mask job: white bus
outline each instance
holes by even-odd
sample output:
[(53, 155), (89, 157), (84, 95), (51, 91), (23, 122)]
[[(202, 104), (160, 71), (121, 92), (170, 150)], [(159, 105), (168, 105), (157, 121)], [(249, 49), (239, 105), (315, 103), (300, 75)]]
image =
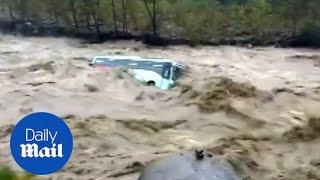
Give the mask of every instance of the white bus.
[(175, 61), (165, 59), (149, 58), (143, 58), (136, 56), (96, 56), (88, 65), (95, 67), (99, 66), (116, 67), (120, 67), (129, 69), (129, 73), (130, 73), (138, 80), (145, 83), (150, 86), (152, 85), (158, 87), (162, 89), (169, 89), (174, 86), (176, 79), (181, 75), (181, 71), (184, 67), (182, 64)]

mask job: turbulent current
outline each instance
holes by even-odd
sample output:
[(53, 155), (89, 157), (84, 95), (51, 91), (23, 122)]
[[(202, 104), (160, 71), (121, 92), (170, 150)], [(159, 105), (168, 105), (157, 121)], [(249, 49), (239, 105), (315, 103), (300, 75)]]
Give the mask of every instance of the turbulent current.
[[(15, 170), (20, 171), (10, 154), (9, 139), (13, 128), (19, 119), (32, 112), (46, 111), (60, 116), (68, 123), (74, 137), (74, 150), (70, 162), (59, 172), (40, 179), (112, 179), (133, 180), (137, 179), (147, 164), (154, 160), (189, 150), (203, 149), (229, 163), (240, 178), (255, 179), (300, 179), (320, 179), (320, 159), (319, 155), (320, 141), (320, 51), (306, 49), (283, 49), (270, 47), (249, 49), (240, 47), (220, 46), (215, 47), (205, 46), (192, 47), (184, 46), (152, 47), (132, 41), (107, 42), (103, 44), (86, 44), (77, 40), (60, 38), (31, 38), (4, 36), (0, 38), (0, 165), (5, 165)], [(167, 91), (145, 86), (124, 72), (117, 70), (106, 71), (89, 67), (88, 61), (97, 55), (136, 55), (146, 57), (166, 58), (181, 61), (189, 67), (178, 81), (176, 87)]]

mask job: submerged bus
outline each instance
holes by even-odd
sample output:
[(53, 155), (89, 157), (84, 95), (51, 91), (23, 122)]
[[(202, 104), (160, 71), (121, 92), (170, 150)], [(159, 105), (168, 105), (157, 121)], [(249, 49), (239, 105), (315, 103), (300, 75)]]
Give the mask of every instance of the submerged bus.
[(130, 74), (134, 75), (134, 78), (150, 86), (155, 86), (162, 89), (169, 89), (174, 86), (175, 80), (179, 77), (181, 73), (181, 69), (184, 68), (182, 64), (175, 61), (165, 59), (147, 58), (143, 58), (136, 56), (96, 56), (89, 64), (90, 66), (97, 67), (105, 66), (110, 67), (117, 67), (124, 68), (128, 69)]

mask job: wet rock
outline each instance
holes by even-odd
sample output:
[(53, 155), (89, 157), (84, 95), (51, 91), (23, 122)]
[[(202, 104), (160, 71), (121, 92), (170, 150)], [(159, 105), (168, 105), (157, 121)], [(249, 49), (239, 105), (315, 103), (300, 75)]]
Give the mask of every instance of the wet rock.
[(194, 152), (187, 152), (170, 156), (168, 157), (157, 160), (149, 164), (142, 173), (138, 180), (160, 180), (164, 179), (169, 180), (175, 180), (179, 179), (184, 180), (201, 180), (205, 179), (216, 180), (235, 180), (239, 179), (233, 169), (228, 162), (222, 159), (212, 155), (207, 156), (205, 152), (201, 151), (203, 155), (201, 159), (197, 158)]

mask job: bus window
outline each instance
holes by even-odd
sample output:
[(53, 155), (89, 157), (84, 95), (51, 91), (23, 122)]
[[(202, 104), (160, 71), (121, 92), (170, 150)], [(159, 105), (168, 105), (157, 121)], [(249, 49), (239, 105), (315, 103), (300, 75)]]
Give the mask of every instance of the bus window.
[(163, 66), (162, 65), (158, 66), (155, 65), (150, 68), (147, 68), (147, 69), (155, 72), (161, 76), (162, 76), (163, 68)]
[(167, 66), (166, 65), (163, 69), (162, 77), (166, 79), (170, 79), (170, 74), (171, 68)]
[(177, 80), (181, 75), (181, 69), (177, 67), (174, 67), (173, 69), (173, 73), (172, 71), (173, 75), (172, 78), (173, 80)]

